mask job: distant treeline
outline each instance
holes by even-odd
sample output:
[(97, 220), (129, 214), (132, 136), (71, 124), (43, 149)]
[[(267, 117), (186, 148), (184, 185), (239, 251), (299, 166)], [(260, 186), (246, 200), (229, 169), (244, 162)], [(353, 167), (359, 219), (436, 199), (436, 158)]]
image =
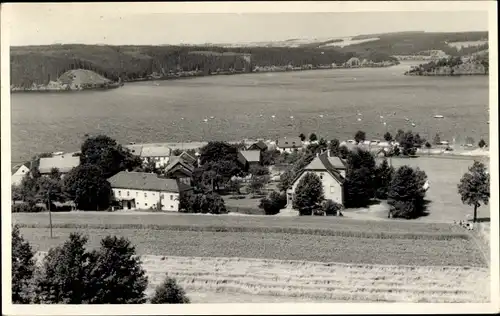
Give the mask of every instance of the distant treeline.
[[(50, 80), (55, 81), (63, 73), (72, 69), (86, 69), (94, 71), (113, 81), (130, 81), (151, 76), (157, 76), (184, 71), (203, 71), (206, 75), (214, 72), (234, 70), (250, 73), (255, 66), (284, 66), (288, 65), (297, 66), (308, 64), (315, 66), (335, 63), (340, 65), (352, 57), (361, 57), (352, 52), (341, 52), (334, 50), (323, 50), (312, 48), (275, 48), (263, 47), (241, 48), (228, 48), (209, 46), (115, 46), (93, 45), (50, 45), (43, 46), (11, 47), (11, 84), (17, 87), (30, 87), (33, 83), (40, 84), (47, 84)], [(375, 62), (393, 59), (387, 55), (370, 52), (364, 56), (370, 57)]]

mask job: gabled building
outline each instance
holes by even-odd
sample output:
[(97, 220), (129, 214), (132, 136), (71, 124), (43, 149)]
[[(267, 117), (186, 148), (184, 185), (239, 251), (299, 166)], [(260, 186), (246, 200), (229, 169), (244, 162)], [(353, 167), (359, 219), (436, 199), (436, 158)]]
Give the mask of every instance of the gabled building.
[(330, 156), (329, 151), (322, 154), (317, 155), (296, 177), (292, 183), (291, 187), (287, 191), (287, 208), (291, 209), (297, 186), (300, 180), (308, 173), (314, 173), (320, 178), (323, 187), (325, 199), (330, 199), (335, 202), (343, 205), (344, 201), (344, 185), (346, 174), (346, 164), (344, 160), (334, 156)]
[(29, 163), (24, 163), (26, 164), (17, 165), (12, 168), (11, 179), (11, 184), (14, 185), (20, 185), (21, 182), (25, 175), (29, 174), (30, 170), (28, 166), (29, 166)]
[(244, 169), (247, 170), (252, 166), (255, 165), (261, 165), (262, 153), (260, 150), (243, 150), (238, 152), (238, 156), (237, 158), (241, 165), (244, 166)]
[(80, 156), (75, 156), (71, 154), (61, 154), (63, 155), (58, 155), (51, 157), (44, 157), (39, 159), (38, 164), (38, 170), (42, 176), (49, 176), (53, 168), (57, 168), (63, 177), (70, 171), (75, 167), (79, 166), (80, 162)]
[(292, 152), (297, 150), (299, 151), (303, 149), (303, 144), (300, 138), (298, 137), (286, 137), (278, 139), (278, 140), (276, 144), (276, 149), (282, 153), (285, 152), (292, 153)]
[(267, 144), (262, 141), (259, 141), (254, 143), (247, 148), (247, 150), (252, 151), (250, 150), (266, 151), (268, 148)]
[(181, 155), (179, 156), (172, 156), (164, 171), (166, 176), (171, 179), (175, 179), (184, 184), (191, 187), (191, 181), (193, 172), (195, 168), (194, 165), (189, 162), (186, 158), (186, 156)]
[(147, 145), (143, 145), (134, 144), (130, 145), (123, 146), (129, 149), (131, 153), (141, 158), (143, 165), (145, 165), (149, 163), (154, 162), (156, 168), (161, 168), (167, 165), (171, 155), (171, 148), (167, 146), (163, 145), (153, 145), (155, 144)]
[(172, 211), (177, 212), (179, 208), (180, 195), (191, 189), (191, 188), (174, 179), (159, 178), (158, 175), (152, 173), (132, 172), (122, 171), (108, 179), (110, 184), (116, 201), (120, 204), (123, 209), (130, 210), (134, 210), (138, 209), (145, 210), (151, 210)]

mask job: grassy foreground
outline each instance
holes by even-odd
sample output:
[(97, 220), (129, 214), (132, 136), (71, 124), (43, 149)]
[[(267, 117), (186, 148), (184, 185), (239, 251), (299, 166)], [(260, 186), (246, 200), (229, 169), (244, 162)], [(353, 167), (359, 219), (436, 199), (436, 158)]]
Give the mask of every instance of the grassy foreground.
[(148, 294), (162, 281), (166, 273), (175, 278), (185, 290), (194, 303), (275, 302), (397, 302), (422, 302), (435, 303), (472, 302), (479, 303), (489, 301), (489, 272), (486, 268), (393, 266), (387, 265), (330, 264), (314, 262), (228, 258), (221, 258), (142, 256), (142, 261), (150, 282)]

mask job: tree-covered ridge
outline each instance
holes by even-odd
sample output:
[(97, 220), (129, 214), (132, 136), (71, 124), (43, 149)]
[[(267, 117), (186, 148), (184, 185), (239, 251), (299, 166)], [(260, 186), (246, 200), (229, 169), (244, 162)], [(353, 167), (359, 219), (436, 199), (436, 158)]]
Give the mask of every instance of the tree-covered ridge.
[(237, 47), (227, 48), (215, 46), (117, 46), (69, 44), (61, 45), (11, 47), (11, 84), (15, 87), (30, 87), (34, 84), (45, 84), (58, 79), (60, 75), (71, 69), (82, 69), (91, 70), (113, 81), (131, 81), (181, 72), (197, 71), (203, 74), (209, 74), (221, 71), (227, 71), (250, 72), (256, 66), (264, 67), (269, 66), (288, 66), (299, 67), (303, 65), (318, 66), (322, 65), (341, 64), (353, 57), (368, 59), (377, 62), (393, 59), (390, 56), (378, 53), (366, 52), (359, 54), (330, 49), (326, 50), (322, 49), (302, 47), (298, 48), (270, 47)]
[(406, 74), (411, 75), (487, 75), (489, 72), (489, 62), (488, 53), (483, 54), (476, 54), (471, 56), (461, 57), (455, 57), (451, 56), (447, 58), (443, 58), (436, 61), (432, 61), (425, 64), (422, 64), (409, 70)]

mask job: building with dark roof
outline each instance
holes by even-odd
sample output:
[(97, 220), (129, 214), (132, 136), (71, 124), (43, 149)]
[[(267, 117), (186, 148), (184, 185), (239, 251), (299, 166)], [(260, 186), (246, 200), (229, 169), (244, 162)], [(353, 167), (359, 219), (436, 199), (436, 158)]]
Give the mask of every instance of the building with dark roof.
[(122, 171), (108, 179), (111, 185), (115, 200), (120, 204), (123, 209), (134, 210), (134, 209), (149, 210), (173, 211), (177, 212), (179, 208), (180, 195), (189, 190), (190, 187), (174, 179), (159, 178), (157, 174), (151, 173)]
[(296, 150), (302, 150), (303, 148), (303, 144), (300, 138), (298, 137), (283, 137), (285, 138), (280, 138), (276, 143), (276, 148), (281, 152), (288, 152), (290, 153)]
[(331, 156), (328, 151), (315, 157), (296, 177), (287, 191), (287, 208), (292, 208), (292, 202), (295, 196), (295, 192), (298, 184), (305, 174), (312, 173), (317, 174), (322, 183), (325, 199), (329, 199), (335, 202), (343, 205), (344, 201), (344, 185), (346, 173), (346, 162), (339, 157)]
[(262, 141), (259, 141), (254, 143), (247, 148), (247, 150), (255, 150), (264, 151), (268, 149), (268, 148), (267, 144)]

